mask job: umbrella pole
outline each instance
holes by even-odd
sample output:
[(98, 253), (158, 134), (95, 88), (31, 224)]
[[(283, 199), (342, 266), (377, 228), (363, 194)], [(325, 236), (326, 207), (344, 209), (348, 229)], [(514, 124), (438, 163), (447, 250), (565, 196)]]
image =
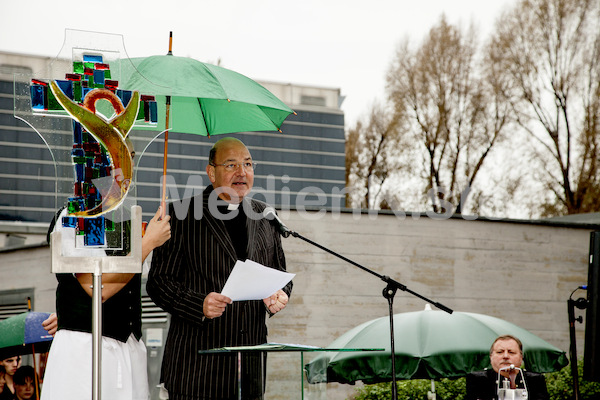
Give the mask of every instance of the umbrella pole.
[(397, 290), (397, 288), (388, 283), (387, 287), (383, 291), (383, 297), (387, 299), (388, 303), (390, 326), (390, 337), (391, 353), (392, 375), (392, 399), (396, 400), (398, 398), (397, 387), (395, 352), (394, 326), (393, 317), (394, 316), (393, 309), (393, 300)]
[(35, 382), (35, 389), (36, 399), (40, 399), (39, 392), (39, 379), (37, 366), (35, 348), (34, 344), (32, 342), (31, 347), (32, 345), (32, 353), (33, 363)]
[(428, 392), (428, 400), (436, 400), (437, 395), (436, 397), (435, 384), (435, 380), (433, 379), (431, 379), (431, 390), (432, 391)]
[(171, 96), (166, 96), (166, 105), (165, 128), (164, 148), (163, 163), (163, 170), (162, 185), (161, 208), (162, 206), (161, 218), (165, 218), (166, 208), (166, 177), (167, 165), (168, 143), (169, 125)]
[[(34, 343), (31, 344), (32, 348), (32, 353), (33, 363), (35, 382), (35, 388), (36, 398), (39, 399), (39, 380), (36, 361), (36, 356)], [(30, 296), (27, 298), (28, 308), (28, 312), (32, 312), (31, 300)]]
[[(162, 185), (161, 208), (162, 206), (161, 218), (164, 218), (166, 213), (166, 182), (167, 160), (168, 141), (169, 125), (170, 114), (171, 96), (166, 96), (166, 105), (165, 128), (164, 150), (163, 161), (163, 180)], [(172, 50), (173, 36), (172, 30), (170, 31), (169, 40), (169, 49), (167, 55), (173, 56)]]

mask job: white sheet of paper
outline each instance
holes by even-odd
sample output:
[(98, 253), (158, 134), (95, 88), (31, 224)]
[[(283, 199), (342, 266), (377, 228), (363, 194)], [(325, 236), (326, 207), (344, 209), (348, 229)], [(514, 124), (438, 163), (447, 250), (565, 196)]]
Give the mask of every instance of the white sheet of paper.
[(221, 293), (234, 301), (255, 300), (261, 300), (270, 296), (282, 288), (294, 278), (295, 274), (285, 272), (270, 268), (251, 260), (242, 261), (238, 259), (228, 279), (223, 288)]

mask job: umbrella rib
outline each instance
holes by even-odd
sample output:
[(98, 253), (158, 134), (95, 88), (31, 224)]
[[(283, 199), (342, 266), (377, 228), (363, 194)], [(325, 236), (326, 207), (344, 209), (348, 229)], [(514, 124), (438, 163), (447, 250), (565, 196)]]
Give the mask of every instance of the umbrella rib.
[[(202, 119), (205, 121), (206, 121), (204, 109), (202, 103), (201, 98), (197, 98), (198, 103), (200, 111), (202, 115)], [(206, 129), (207, 133), (207, 137), (210, 137), (210, 132), (207, 125)]]
[(228, 102), (230, 102), (230, 96), (227, 92), (224, 86), (219, 78), (208, 68), (206, 64), (202, 63), (201, 64), (203, 69), (209, 73), (211, 77), (213, 77), (223, 91)]

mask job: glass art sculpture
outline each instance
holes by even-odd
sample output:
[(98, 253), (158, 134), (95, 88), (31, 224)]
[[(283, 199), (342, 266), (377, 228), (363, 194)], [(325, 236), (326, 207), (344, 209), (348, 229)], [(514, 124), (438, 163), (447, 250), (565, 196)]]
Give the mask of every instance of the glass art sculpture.
[[(56, 177), (56, 208), (66, 207), (68, 215), (56, 223), (76, 231), (74, 248), (83, 250), (90, 247), (104, 249), (107, 255), (126, 256), (131, 250), (130, 230), (131, 207), (135, 205), (135, 147), (138, 148), (138, 160), (157, 135), (149, 131), (157, 126), (157, 99), (151, 94), (141, 94), (137, 91), (120, 89), (119, 84), (123, 63), (128, 60), (121, 36), (91, 32), (66, 30), (64, 49), (45, 71), (28, 77), (15, 77), (15, 116), (30, 125), (45, 142), (52, 155)], [(71, 119), (72, 134), (70, 139), (64, 135), (64, 118)], [(134, 125), (137, 129), (135, 135), (131, 133)]]

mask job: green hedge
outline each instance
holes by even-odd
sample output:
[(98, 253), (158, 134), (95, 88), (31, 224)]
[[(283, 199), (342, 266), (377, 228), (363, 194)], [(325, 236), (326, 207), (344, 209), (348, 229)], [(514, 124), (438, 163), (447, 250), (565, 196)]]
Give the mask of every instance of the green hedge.
[[(571, 368), (570, 365), (557, 372), (546, 374), (547, 385), (551, 400), (570, 400), (574, 399), (573, 388), (573, 380), (571, 374)], [(579, 359), (578, 363), (579, 385), (580, 400), (596, 400), (600, 399), (600, 383), (582, 380), (583, 372), (583, 361)]]
[[(431, 380), (411, 380), (407, 381), (397, 381), (398, 393), (398, 400), (428, 400), (427, 394), (431, 389)], [(449, 379), (443, 379), (435, 381), (436, 400), (443, 400), (450, 399), (457, 400), (464, 400), (466, 389), (466, 382), (465, 377), (453, 380)], [(356, 390), (355, 400), (387, 400), (392, 398), (390, 383), (379, 383), (381, 384), (367, 385)]]
[[(545, 374), (550, 400), (574, 400), (570, 365), (557, 372)], [(443, 379), (435, 381), (436, 400), (463, 400), (466, 392), (466, 381), (464, 377), (457, 379)], [(431, 380), (426, 380), (397, 381), (398, 391), (398, 400), (428, 400), (427, 394), (431, 389)], [(386, 400), (391, 399), (391, 383), (386, 383), (367, 385), (357, 389), (353, 400)], [(600, 400), (600, 383), (586, 381), (581, 378), (583, 374), (583, 361), (579, 360), (578, 364), (580, 388), (580, 400)]]

